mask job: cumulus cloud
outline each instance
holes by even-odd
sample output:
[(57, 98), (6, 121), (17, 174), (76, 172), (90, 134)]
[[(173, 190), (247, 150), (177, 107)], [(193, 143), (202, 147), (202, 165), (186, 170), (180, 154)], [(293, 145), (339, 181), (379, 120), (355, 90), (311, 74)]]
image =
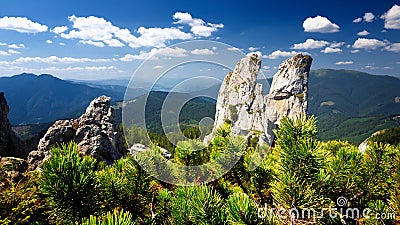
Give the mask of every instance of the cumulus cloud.
[(56, 34), (60, 34), (63, 33), (68, 30), (68, 27), (64, 26), (59, 26), (52, 28), (51, 31), (52, 32)]
[(8, 56), (11, 54), (5, 51), (0, 50), (0, 56)]
[(384, 14), (380, 18), (384, 20), (384, 27), (387, 29), (400, 29), (400, 6), (399, 6), (395, 4), (395, 5)]
[(400, 53), (400, 43), (393, 43), (389, 45), (384, 48), (385, 50), (397, 53)]
[(119, 59), (126, 62), (136, 60), (144, 60), (148, 59), (152, 57), (151, 59), (156, 59), (158, 58), (153, 55), (159, 56), (174, 57), (185, 57), (187, 52), (185, 49), (177, 47), (173, 48), (168, 47), (159, 49), (155, 48), (152, 49), (148, 52), (144, 51), (140, 51), (140, 53), (135, 55), (131, 54), (127, 54)]
[(350, 51), (352, 53), (357, 53), (361, 51), (359, 49), (355, 49)]
[(283, 57), (290, 57), (295, 55), (299, 52), (293, 51), (289, 51), (291, 52), (285, 51), (277, 50), (268, 55), (263, 55), (262, 58), (275, 59)]
[(383, 47), (387, 45), (387, 43), (386, 42), (375, 39), (359, 38), (354, 42), (353, 47), (354, 48), (359, 49), (374, 50), (380, 47)]
[(16, 49), (20, 49), (25, 47), (24, 44), (11, 44), (7, 46), (9, 47), (8, 48)]
[(12, 30), (23, 33), (36, 33), (43, 32), (47, 31), (48, 27), (45, 25), (39, 24), (41, 23), (34, 22), (25, 17), (10, 17), (4, 16), (6, 17), (0, 18), (0, 29)]
[(338, 65), (351, 65), (355, 62), (351, 61), (339, 61), (334, 64)]
[(326, 54), (333, 53), (337, 53), (342, 52), (342, 49), (338, 48), (327, 47), (324, 49), (320, 51), (323, 53), (328, 53)]
[(253, 47), (252, 46), (247, 49), (252, 52), (255, 51), (259, 50), (261, 48)]
[[(133, 48), (144, 47), (164, 47), (169, 40), (184, 40), (191, 39), (192, 35), (184, 32), (179, 29), (174, 27), (168, 28), (150, 28), (140, 27), (137, 29), (138, 37), (134, 35), (127, 29), (122, 29), (112, 24), (111, 22), (99, 17), (92, 16), (86, 17), (78, 17), (74, 15), (69, 17), (69, 19), (72, 23), (73, 29), (68, 32), (60, 32), (60, 36), (66, 39), (79, 39), (80, 43), (93, 45), (98, 47), (102, 47), (106, 45), (112, 47), (122, 47), (126, 44)], [(66, 31), (64, 27), (53, 31), (55, 32)]]
[(364, 30), (359, 32), (356, 34), (359, 36), (366, 36), (370, 34), (367, 30)]
[(48, 44), (52, 44), (53, 42), (50, 40), (46, 40), (47, 45)]
[(362, 20), (362, 18), (360, 17), (355, 19), (351, 22), (356, 23), (360, 23)]
[(305, 32), (311, 32), (328, 33), (332, 33), (340, 31), (340, 27), (336, 24), (331, 22), (328, 18), (320, 16), (317, 16), (313, 18), (311, 17), (307, 18), (303, 23), (303, 27)]
[(205, 48), (203, 49), (195, 49), (191, 51), (192, 54), (197, 55), (211, 55), (215, 54), (212, 50)]
[(205, 23), (202, 19), (197, 18), (193, 18), (192, 15), (186, 12), (177, 12), (173, 15), (173, 19), (178, 20), (173, 24), (185, 24), (190, 26), (191, 28), (191, 32), (196, 35), (204, 37), (208, 37), (212, 35), (212, 33), (218, 30), (219, 29), (224, 27), (224, 25), (222, 24)]
[(373, 21), (375, 19), (375, 15), (374, 14), (370, 12), (366, 12), (363, 17), (364, 21), (369, 23)]
[(337, 48), (342, 46), (346, 44), (345, 42), (334, 42), (330, 44), (330, 47), (333, 48)]
[(330, 44), (329, 43), (329, 42), (321, 40), (307, 39), (306, 41), (302, 43), (294, 44), (292, 47), (292, 49), (313, 49), (322, 48)]
[(20, 54), (21, 52), (11, 49), (10, 50), (9, 48), (8, 53), (13, 54)]
[(0, 42), (0, 46), (4, 46), (8, 44), (6, 43), (4, 43)]

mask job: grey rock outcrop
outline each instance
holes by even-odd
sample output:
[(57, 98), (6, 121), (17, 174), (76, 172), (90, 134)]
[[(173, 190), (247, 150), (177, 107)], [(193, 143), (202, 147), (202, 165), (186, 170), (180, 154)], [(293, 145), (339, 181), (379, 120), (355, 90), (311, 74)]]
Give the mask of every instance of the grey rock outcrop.
[[(148, 150), (146, 149), (150, 148), (142, 144), (138, 143), (137, 143), (135, 144), (134, 144), (128, 149), (130, 154), (134, 156), (139, 153)], [(172, 154), (167, 150), (161, 147), (159, 147), (162, 154), (164, 158), (169, 159), (167, 160), (172, 159)]]
[(76, 119), (68, 120), (60, 120), (55, 122), (48, 130), (37, 146), (37, 151), (32, 151), (29, 155), (27, 160), (30, 165), (31, 169), (41, 165), (46, 158), (50, 157), (50, 148), (58, 143), (65, 143), (71, 141), (77, 142), (79, 150), (82, 155), (89, 155), (99, 160), (105, 161), (106, 163), (110, 164), (115, 160), (121, 158), (127, 151), (122, 142), (122, 135), (115, 120), (114, 114), (114, 110), (110, 105), (110, 98), (105, 96), (100, 96), (92, 101), (82, 116)]
[(213, 137), (214, 132), (225, 122), (230, 122), (232, 134), (236, 135), (255, 136), (259, 136), (259, 144), (265, 143), (271, 144), (273, 140), (273, 131), (279, 123), (280, 119), (284, 116), (294, 117), (300, 113), (307, 114), (308, 76), (312, 61), (311, 57), (298, 54), (281, 63), (278, 72), (274, 75), (271, 87), (268, 95), (263, 96), (262, 91), (262, 85), (256, 83), (261, 64), (261, 60), (255, 55), (246, 56), (238, 62), (233, 72), (230, 72), (225, 78), (222, 84), (218, 95), (213, 132), (205, 138), (204, 143), (210, 141)]
[(3, 92), (0, 92), (0, 157), (4, 156), (8, 156), (23, 157), (24, 153), (22, 148), (22, 144), (15, 134), (12, 130), (11, 125), (8, 118), (9, 108)]

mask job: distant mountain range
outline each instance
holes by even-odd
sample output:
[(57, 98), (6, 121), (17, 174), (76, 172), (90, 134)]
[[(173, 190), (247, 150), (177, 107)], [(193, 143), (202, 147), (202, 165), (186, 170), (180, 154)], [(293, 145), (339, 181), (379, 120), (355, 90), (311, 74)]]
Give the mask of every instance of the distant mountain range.
[(47, 74), (37, 76), (37, 75), (24, 73), (10, 77), (0, 77), (0, 91), (4, 92), (10, 108), (9, 119), (13, 125), (42, 123), (51, 122), (58, 119), (76, 117), (82, 113), (90, 101), (101, 95), (107, 95), (112, 97), (116, 100), (120, 100), (124, 97), (120, 93), (109, 90), (103, 88), (93, 87), (86, 85), (63, 80)]
[[(373, 75), (356, 71), (322, 69), (310, 71), (309, 79), (309, 114), (315, 114), (318, 118), (319, 135), (322, 140), (337, 139), (348, 140), (357, 144), (377, 130), (390, 127), (400, 126), (399, 119), (393, 119), (400, 114), (400, 79), (394, 77), (378, 75)], [(128, 81), (67, 81), (56, 78), (50, 75), (21, 74), (11, 77), (0, 77), (0, 91), (4, 91), (10, 107), (9, 119), (13, 125), (51, 122), (58, 119), (76, 117), (80, 115), (92, 99), (100, 95), (109, 95), (115, 101), (122, 101)], [(206, 116), (214, 118), (215, 108), (215, 101), (205, 98), (196, 98), (185, 107), (185, 111), (181, 113), (182, 121), (188, 123), (197, 121)], [(156, 131), (160, 129), (158, 116), (167, 92), (153, 92), (149, 96), (147, 118), (151, 123), (151, 128)], [(203, 88), (194, 89), (189, 93), (175, 93), (175, 96), (188, 97), (187, 95), (196, 96), (206, 94), (212, 96), (217, 96), (219, 85)], [(130, 98), (137, 102), (144, 101), (146, 90), (138, 88), (129, 92), (133, 94)], [(263, 85), (266, 93), (271, 79), (260, 81)]]

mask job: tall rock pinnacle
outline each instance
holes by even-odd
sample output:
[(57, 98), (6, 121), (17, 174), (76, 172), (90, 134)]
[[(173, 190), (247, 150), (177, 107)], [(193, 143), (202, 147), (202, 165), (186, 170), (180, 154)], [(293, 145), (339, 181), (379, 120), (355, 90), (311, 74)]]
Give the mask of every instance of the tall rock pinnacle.
[(311, 57), (298, 54), (281, 63), (278, 72), (274, 75), (269, 94), (265, 96), (262, 95), (262, 85), (256, 83), (261, 64), (261, 60), (255, 55), (247, 56), (240, 60), (237, 64), (233, 72), (228, 73), (222, 84), (218, 95), (213, 133), (207, 136), (205, 142), (209, 141), (213, 138), (213, 134), (225, 121), (231, 123), (233, 135), (258, 136), (260, 144), (264, 143), (271, 144), (273, 139), (273, 131), (279, 123), (280, 119), (285, 115), (293, 117), (300, 113), (307, 114), (308, 76), (312, 61)]

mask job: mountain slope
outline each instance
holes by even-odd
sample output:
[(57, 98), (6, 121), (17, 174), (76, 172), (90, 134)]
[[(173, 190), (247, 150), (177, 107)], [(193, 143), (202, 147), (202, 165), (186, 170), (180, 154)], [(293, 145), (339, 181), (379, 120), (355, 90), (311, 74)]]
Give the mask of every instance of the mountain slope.
[(93, 99), (101, 95), (108, 95), (114, 97), (114, 100), (118, 100), (123, 97), (112, 91), (98, 88), (90, 87), (86, 85), (69, 82), (46, 74), (37, 76), (33, 74), (21, 74), (10, 77), (0, 77), (0, 91), (4, 92), (10, 107), (9, 119), (13, 125), (52, 122), (58, 119), (78, 116)]
[(368, 74), (356, 71), (322, 69), (312, 71), (311, 70), (309, 82), (309, 114), (315, 114), (318, 118), (319, 137), (323, 140), (329, 140), (336, 139), (347, 140), (354, 143), (359, 143), (376, 131), (386, 128), (400, 126), (400, 122), (396, 116), (400, 114), (400, 104), (395, 99), (400, 96), (400, 79), (394, 77)]

